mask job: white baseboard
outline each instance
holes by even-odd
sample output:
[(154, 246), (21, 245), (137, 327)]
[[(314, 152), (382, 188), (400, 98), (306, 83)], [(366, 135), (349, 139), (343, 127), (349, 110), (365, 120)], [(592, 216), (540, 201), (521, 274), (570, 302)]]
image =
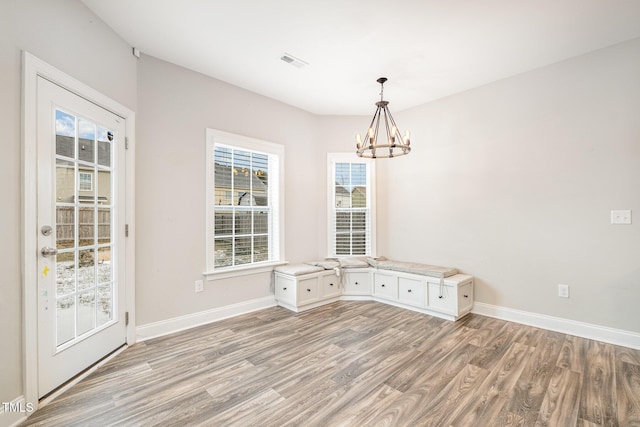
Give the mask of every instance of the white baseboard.
[(354, 295), (343, 294), (340, 298), (341, 301), (372, 301), (373, 299), (371, 295)]
[(28, 415), (35, 410), (35, 406), (33, 403), (27, 404), (24, 396), (20, 396), (9, 402), (1, 402), (0, 407), (0, 425), (7, 426), (17, 426), (26, 420)]
[(213, 322), (263, 309), (276, 306), (276, 302), (273, 295), (265, 297), (251, 300), (243, 302), (187, 315), (147, 324), (136, 327), (136, 341), (142, 341), (177, 332)]
[[(483, 303), (475, 302), (472, 312), (477, 314), (536, 327), (631, 348), (640, 349), (640, 333), (628, 331), (530, 312)], [(161, 321), (136, 327), (136, 336), (138, 342), (177, 332), (213, 322), (267, 308), (277, 306), (274, 296), (269, 296), (239, 303)], [(348, 297), (342, 296), (340, 300), (371, 300), (370, 295), (364, 298), (352, 296)]]
[(475, 302), (472, 312), (477, 314), (554, 331), (585, 338), (636, 349), (640, 349), (640, 333), (611, 328), (577, 321), (529, 312), (483, 303)]

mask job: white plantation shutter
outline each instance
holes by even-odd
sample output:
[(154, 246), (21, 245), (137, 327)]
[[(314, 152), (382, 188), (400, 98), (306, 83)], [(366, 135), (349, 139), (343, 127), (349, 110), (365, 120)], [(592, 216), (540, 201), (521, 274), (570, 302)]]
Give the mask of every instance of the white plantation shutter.
[(329, 154), (329, 186), (328, 190), (329, 196), (329, 246), (330, 256), (341, 256), (374, 255), (375, 249), (375, 241), (373, 232), (375, 228), (374, 214), (375, 210), (373, 180), (373, 163), (369, 160), (357, 158), (355, 155)]

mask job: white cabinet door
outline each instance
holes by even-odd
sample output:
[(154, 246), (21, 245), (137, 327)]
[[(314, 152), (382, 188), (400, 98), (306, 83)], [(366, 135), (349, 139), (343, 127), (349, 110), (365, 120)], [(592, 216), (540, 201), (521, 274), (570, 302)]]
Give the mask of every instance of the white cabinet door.
[(374, 281), (374, 296), (387, 299), (397, 300), (397, 277), (393, 275), (375, 272), (373, 273)]
[(340, 295), (340, 288), (339, 283), (340, 285), (339, 278), (334, 274), (330, 274), (332, 275), (327, 275), (322, 277), (322, 288), (321, 297), (324, 298), (336, 297)]
[(449, 314), (457, 315), (456, 305), (457, 307), (457, 289), (453, 287), (445, 285), (441, 285), (438, 283), (428, 283), (428, 304), (429, 308)]
[(459, 286), (458, 291), (458, 312), (460, 313), (468, 311), (472, 309), (473, 305), (473, 286), (472, 281)]
[(417, 307), (424, 308), (426, 305), (426, 291), (425, 293), (426, 284), (421, 280), (403, 277), (398, 277), (398, 301), (402, 303)]
[(294, 305), (296, 304), (296, 282), (294, 278), (276, 275), (275, 284), (275, 294), (276, 300), (287, 304)]
[(318, 300), (320, 296), (319, 277), (312, 277), (314, 278), (303, 279), (298, 281), (298, 285), (297, 289), (298, 293), (298, 298), (297, 305), (301, 305), (300, 306), (314, 302)]
[(345, 275), (343, 279), (344, 293), (346, 295), (371, 295), (371, 284), (370, 286), (371, 278), (370, 280), (371, 275), (369, 271), (349, 271), (345, 270), (343, 274)]

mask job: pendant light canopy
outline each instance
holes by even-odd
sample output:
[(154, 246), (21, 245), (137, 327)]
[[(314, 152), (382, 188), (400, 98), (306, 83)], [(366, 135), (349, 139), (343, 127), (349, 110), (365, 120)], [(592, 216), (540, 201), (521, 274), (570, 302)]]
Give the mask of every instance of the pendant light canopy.
[[(356, 153), (359, 157), (372, 158), (390, 158), (404, 155), (410, 153), (410, 135), (408, 131), (402, 136), (388, 108), (389, 101), (384, 101), (383, 96), (384, 84), (388, 79), (382, 76), (376, 81), (381, 84), (380, 101), (376, 102), (377, 108), (363, 141), (360, 134), (356, 134), (356, 143), (357, 149)], [(383, 121), (382, 132), (380, 132), (380, 127)]]

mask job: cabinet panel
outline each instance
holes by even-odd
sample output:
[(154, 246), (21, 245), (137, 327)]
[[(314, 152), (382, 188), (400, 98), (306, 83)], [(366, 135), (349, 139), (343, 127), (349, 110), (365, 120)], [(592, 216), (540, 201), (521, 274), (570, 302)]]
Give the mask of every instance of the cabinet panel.
[(319, 299), (319, 277), (314, 277), (312, 278), (299, 280), (298, 285), (298, 305), (302, 305), (313, 302)]
[(398, 277), (398, 298), (399, 302), (418, 307), (423, 308), (426, 306), (426, 296), (425, 289), (426, 285), (423, 281), (419, 280), (402, 277)]
[(397, 300), (397, 277), (393, 275), (383, 274), (377, 272), (373, 274), (374, 280), (374, 295), (383, 298)]
[(371, 295), (370, 274), (368, 271), (343, 271), (345, 275), (343, 279), (344, 293), (348, 295)]
[(336, 275), (332, 274), (333, 275), (323, 276), (322, 279), (322, 288), (321, 297), (325, 298), (339, 296), (340, 294), (339, 279)]
[(472, 282), (470, 282), (460, 286), (458, 289), (458, 313), (466, 311), (471, 310), (473, 303), (473, 289)]
[(288, 304), (295, 305), (296, 301), (296, 282), (294, 279), (280, 276), (276, 276), (275, 283), (275, 296), (277, 300)]
[(449, 286), (432, 283), (428, 283), (428, 307), (437, 310), (442, 310), (451, 314), (456, 314), (457, 296), (456, 288)]

